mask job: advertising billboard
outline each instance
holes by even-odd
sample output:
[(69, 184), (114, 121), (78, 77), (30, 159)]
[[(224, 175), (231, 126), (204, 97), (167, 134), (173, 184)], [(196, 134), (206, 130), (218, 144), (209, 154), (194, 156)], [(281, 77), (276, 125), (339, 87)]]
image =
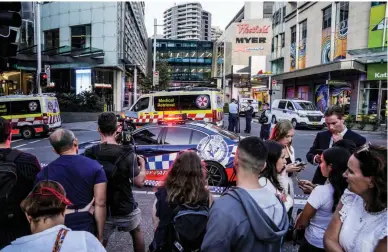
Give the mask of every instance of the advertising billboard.
[[(385, 11), (387, 4), (386, 2), (373, 2), (370, 4), (372, 4), (370, 12), (369, 31), (368, 44), (368, 48), (382, 47), (384, 29)], [(385, 38), (385, 46), (387, 46), (388, 37), (387, 35)]]

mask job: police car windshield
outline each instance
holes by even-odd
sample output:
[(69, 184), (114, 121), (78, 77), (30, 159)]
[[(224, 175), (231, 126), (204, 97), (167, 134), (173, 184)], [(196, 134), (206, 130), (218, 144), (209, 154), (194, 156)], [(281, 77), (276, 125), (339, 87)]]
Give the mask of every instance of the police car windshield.
[(222, 128), (217, 126), (213, 124), (207, 124), (206, 127), (208, 129), (219, 134), (232, 140), (238, 140), (238, 136), (234, 133), (223, 129)]
[(310, 102), (294, 102), (295, 106), (297, 110), (304, 110), (313, 111), (317, 110), (314, 104)]

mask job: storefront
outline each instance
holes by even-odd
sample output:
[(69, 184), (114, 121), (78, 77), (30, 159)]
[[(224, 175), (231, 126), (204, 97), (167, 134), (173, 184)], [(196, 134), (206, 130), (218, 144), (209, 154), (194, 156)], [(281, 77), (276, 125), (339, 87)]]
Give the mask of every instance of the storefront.
[(374, 64), (367, 64), (367, 79), (360, 82), (358, 100), (358, 118), (359, 120), (361, 115), (368, 115), (370, 119), (377, 118), (381, 119), (386, 122), (387, 110), (386, 111), (387, 98), (387, 63), (376, 63)]

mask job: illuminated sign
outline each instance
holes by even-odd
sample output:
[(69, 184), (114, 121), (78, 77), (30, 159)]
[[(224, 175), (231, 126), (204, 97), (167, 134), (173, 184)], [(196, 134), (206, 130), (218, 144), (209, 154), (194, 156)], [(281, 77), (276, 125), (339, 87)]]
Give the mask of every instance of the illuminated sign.
[(236, 49), (235, 47), (235, 52), (246, 52), (259, 51), (264, 50), (264, 47), (237, 47)]
[(243, 34), (260, 33), (268, 33), (269, 31), (270, 26), (268, 25), (261, 26), (257, 25), (241, 24), (237, 24), (238, 28), (239, 34)]
[(266, 43), (266, 38), (264, 37), (245, 37), (241, 38), (236, 38), (236, 43)]

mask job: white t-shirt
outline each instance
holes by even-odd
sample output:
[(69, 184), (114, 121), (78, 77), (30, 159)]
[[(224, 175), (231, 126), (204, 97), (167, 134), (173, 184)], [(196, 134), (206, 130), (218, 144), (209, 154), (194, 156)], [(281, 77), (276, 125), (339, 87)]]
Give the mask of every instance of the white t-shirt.
[(316, 214), (311, 218), (310, 222), (305, 231), (305, 237), (308, 242), (312, 245), (319, 248), (324, 248), (323, 241), (324, 234), (331, 219), (333, 215), (332, 208), (334, 203), (333, 198), (334, 187), (330, 183), (326, 183), (328, 184), (316, 186), (309, 196), (307, 202), (316, 210)]
[(102, 245), (97, 239), (97, 238), (90, 233), (85, 231), (72, 231), (63, 225), (58, 225), (51, 228), (38, 233), (26, 236), (19, 238), (14, 241), (8, 246), (3, 249), (2, 252), (37, 252), (35, 251), (44, 252), (52, 252), (58, 233), (62, 228), (69, 230), (64, 238), (62, 246), (60, 250), (62, 252), (106, 252), (105, 248)]
[(373, 252), (380, 240), (387, 236), (387, 211), (386, 209), (378, 213), (371, 214), (367, 212), (364, 207), (364, 200), (358, 195), (353, 193), (346, 189), (341, 199), (343, 206), (339, 212), (342, 225), (339, 237), (339, 242), (344, 251), (349, 252)]

